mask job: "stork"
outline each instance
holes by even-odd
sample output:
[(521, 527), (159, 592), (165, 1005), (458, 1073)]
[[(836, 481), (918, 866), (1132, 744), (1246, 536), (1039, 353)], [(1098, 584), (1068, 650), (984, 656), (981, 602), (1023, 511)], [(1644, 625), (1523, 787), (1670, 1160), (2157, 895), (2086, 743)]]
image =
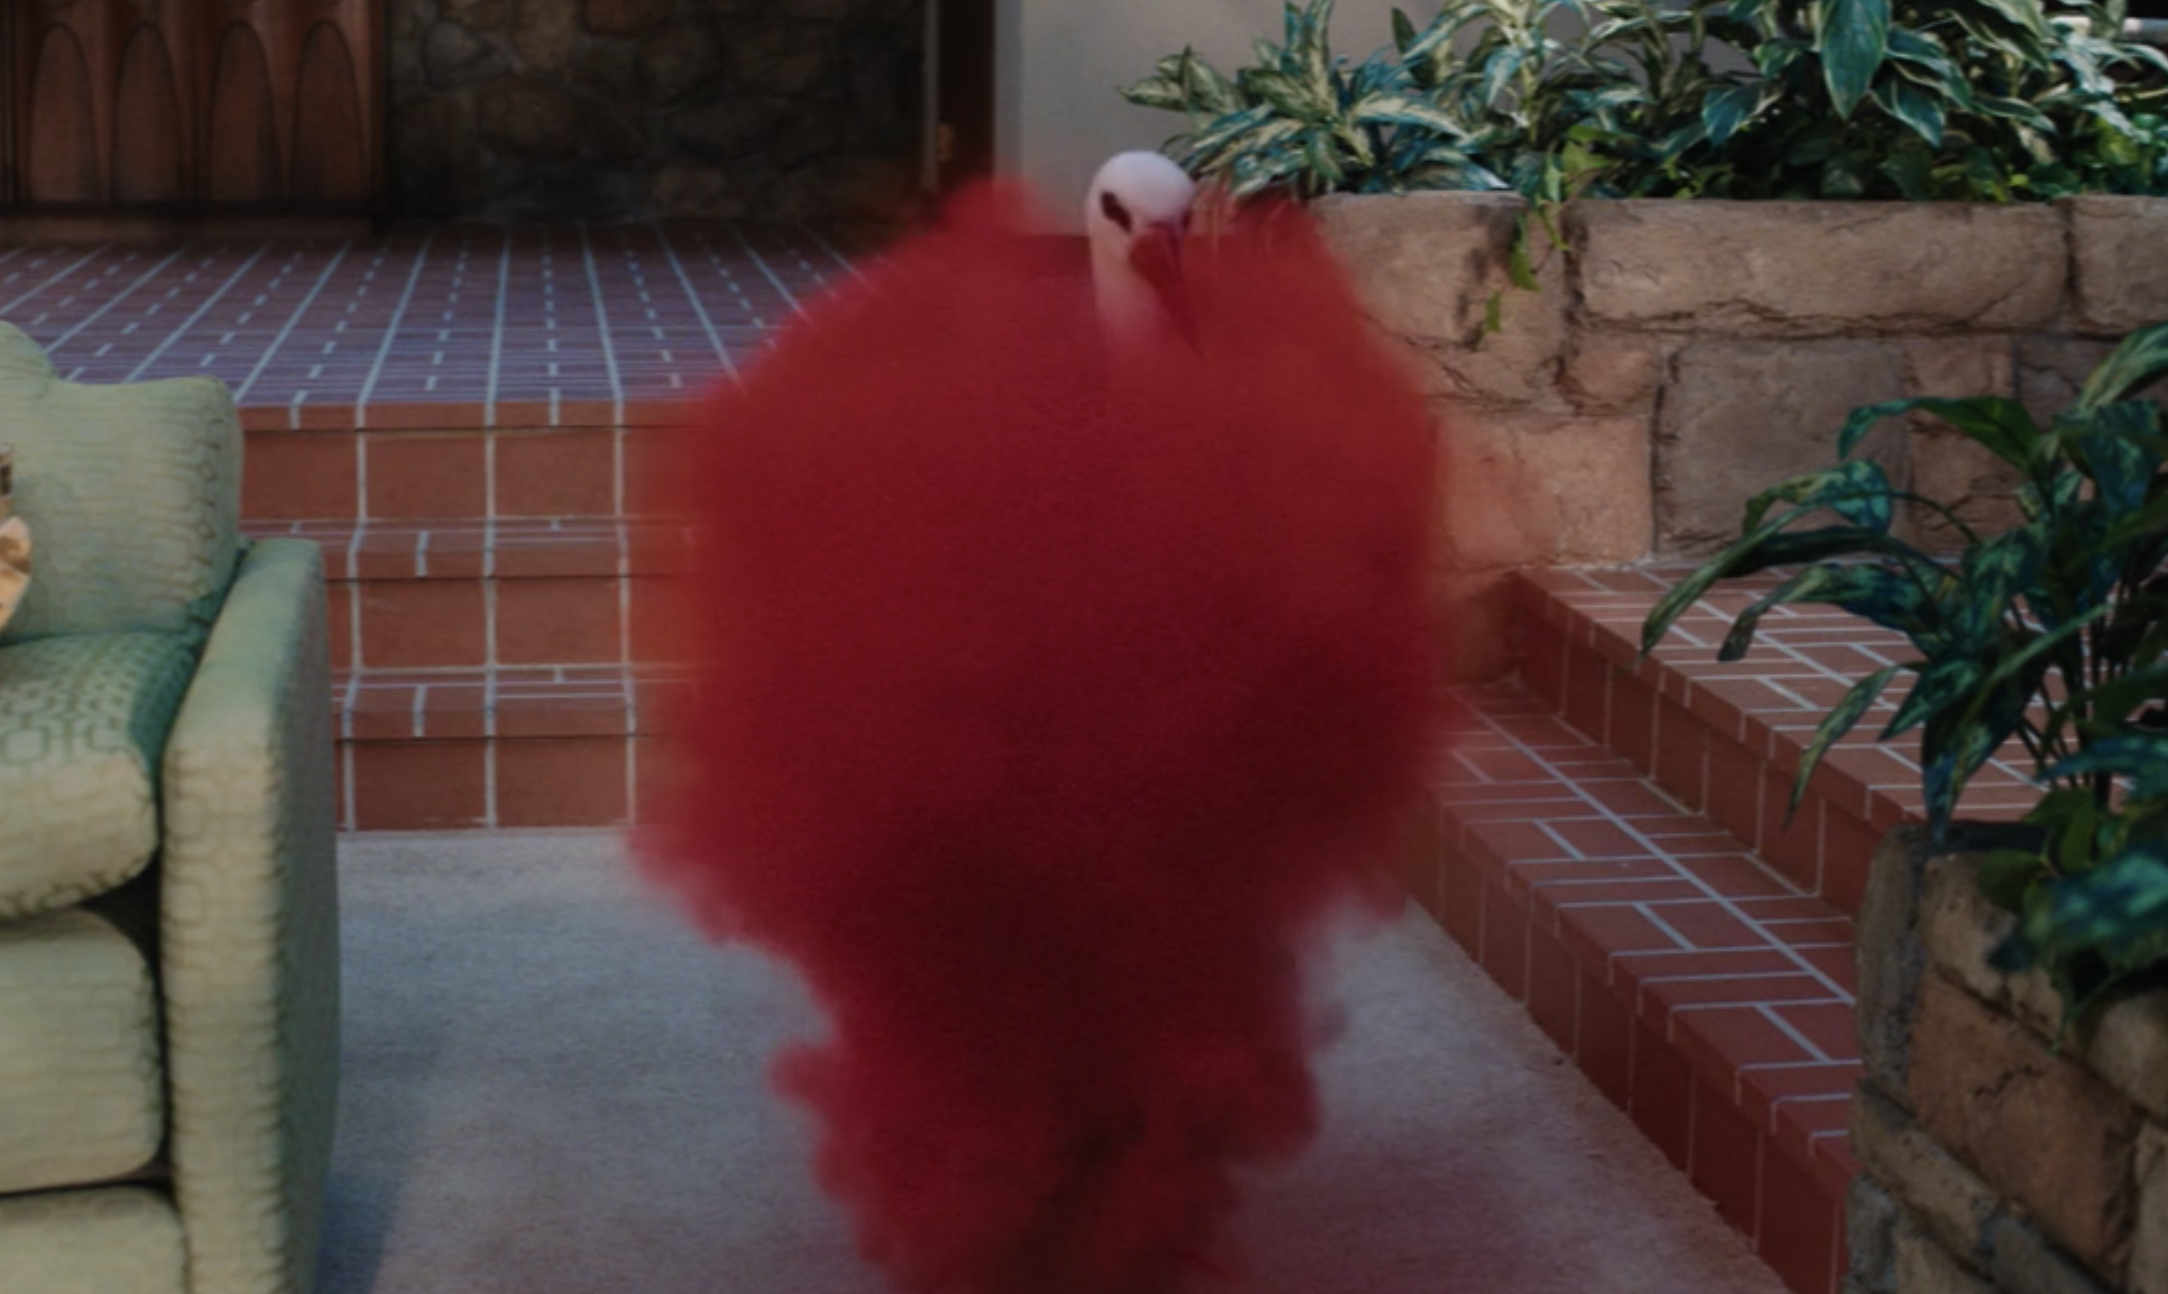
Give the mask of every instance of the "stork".
[(1144, 151), (1118, 153), (1100, 168), (1089, 187), (1084, 207), (1096, 305), (1104, 331), (1117, 347), (1156, 347), (1178, 337), (1195, 347), (1195, 317), (1183, 278), (1182, 246), (1191, 224), (1197, 187), (1182, 168), (1160, 153)]
[(777, 1085), (820, 1118), (820, 1183), (853, 1213), (862, 1250), (909, 1290), (957, 1294), (1166, 1294), (1219, 1261), (1218, 1224), (1236, 1200), (1236, 1169), (1298, 1153), (1317, 1127), (1303, 956), (1335, 905), (1394, 893), (1398, 837), (1436, 751), (1438, 656), (1429, 600), (1436, 457), (1422, 397), (1377, 347), (1337, 267), (1299, 211), (1267, 237), (1236, 229), (1185, 268), (1181, 251), (1196, 189), (1166, 158), (1130, 153), (1107, 162), (1085, 196), (1096, 308), (1047, 277), (1025, 233), (1044, 226), (1015, 185), (960, 195), (941, 223), (868, 268), (864, 283), (813, 305), (764, 358), (693, 414), (692, 457), (660, 477), (701, 520), (696, 558), (674, 601), (702, 684), (675, 715), (677, 791), (649, 814), (645, 862), (708, 930), (788, 959), (832, 1018), (833, 1035), (780, 1056)]

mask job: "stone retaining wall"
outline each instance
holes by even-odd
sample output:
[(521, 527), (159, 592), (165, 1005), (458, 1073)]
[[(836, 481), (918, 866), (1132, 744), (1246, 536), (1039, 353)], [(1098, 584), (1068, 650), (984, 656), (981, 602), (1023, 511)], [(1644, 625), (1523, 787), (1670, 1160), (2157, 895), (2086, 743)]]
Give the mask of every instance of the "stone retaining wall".
[(1908, 827), (1886, 839), (1876, 859), (1859, 927), (1861, 1044), (1867, 1073), (1854, 1102), (1852, 1143), (1863, 1168), (1852, 1189), (1847, 1221), (1851, 1261), (1845, 1294), (2168, 1294), (2168, 990), (2122, 1000), (2055, 1050), (2060, 1006), (2042, 975), (2005, 976), (1988, 968), (1987, 956), (2012, 923), (1976, 893), (1974, 856), (1933, 852), (1923, 832)]
[[(1563, 252), (1537, 233), (1539, 292), (1510, 290), (1507, 260), (1522, 200), (1506, 194), (1326, 197), (1315, 206), (1380, 328), (1404, 346), (1448, 426), (1456, 465), (1445, 489), (1451, 534), (1440, 564), (1467, 631), (1461, 669), (1477, 675), (1506, 668), (1504, 572), (1521, 565), (1608, 565), (1711, 550), (1736, 535), (1743, 500), (1786, 476), (1831, 462), (1833, 440), (1852, 407), (1900, 396), (2001, 394), (2021, 398), (2043, 416), (2059, 408), (2119, 335), (2168, 314), (2168, 199), (2090, 197), (2025, 206), (1808, 202), (1590, 201), (1571, 205), (1562, 221)], [(1950, 500), (1970, 522), (2009, 515), (2009, 481), (2000, 464), (1951, 432), (1931, 433), (1879, 436), (1869, 448), (1914, 487)], [(1502, 290), (1502, 329), (1482, 336), (1486, 301)]]
[(391, 88), (388, 167), (393, 215), (406, 218), (633, 219), (690, 216), (826, 221), (897, 219), (917, 200), (927, 0), (387, 0)]

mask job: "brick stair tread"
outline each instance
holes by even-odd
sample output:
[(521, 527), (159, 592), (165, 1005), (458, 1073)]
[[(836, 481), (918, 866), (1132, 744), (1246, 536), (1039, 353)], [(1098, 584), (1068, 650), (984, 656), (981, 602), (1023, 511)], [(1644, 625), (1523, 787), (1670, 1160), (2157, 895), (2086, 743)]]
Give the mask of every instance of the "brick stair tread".
[(483, 520), (461, 518), (333, 521), (244, 521), (242, 531), (252, 537), (299, 537), (319, 543), (325, 551), (327, 580), (334, 583), (377, 581), (635, 577), (668, 575), (682, 570), (687, 534), (685, 527), (663, 522), (600, 517)]
[[(1811, 733), (1852, 684), (1877, 668), (1915, 658), (1916, 652), (1902, 635), (1835, 608), (1813, 605), (1774, 607), (1761, 618), (1754, 647), (1739, 661), (1719, 662), (1715, 655), (1737, 613), (1783, 578), (1775, 571), (1725, 581), (1696, 601), (1646, 660), (1639, 656), (1641, 627), (1649, 611), (1693, 566), (1674, 562), (1615, 569), (1542, 568), (1517, 572), (1524, 618), (1540, 620), (1685, 708), (1707, 727), (1740, 743), (1784, 777), (1795, 776)], [(1901, 674), (1875, 708), (1828, 753), (1814, 774), (1816, 789), (1879, 833), (1923, 812), (1916, 733), (1886, 744), (1875, 739), (1903, 696), (1909, 678)], [(1968, 817), (1996, 818), (2020, 815), (2037, 798), (2037, 789), (2019, 764), (1998, 758), (1982, 769), (1968, 785), (1961, 811)], [(1563, 712), (1588, 724), (1580, 701), (1569, 696)]]
[[(1682, 1169), (1701, 1180), (1726, 1150), (1692, 1130), (1745, 1127), (1786, 1153), (1834, 1207), (1856, 1170), (1847, 1130), (1851, 1089), (1860, 1074), (1855, 1039), (1852, 923), (1844, 914), (1762, 865), (1745, 844), (1673, 800), (1621, 756), (1562, 720), (1521, 683), (1509, 682), (1458, 690), (1454, 741), (1435, 788), (1442, 844), (1461, 861), (1415, 878), (1415, 890), (1446, 928)], [(1736, 1114), (1729, 1123), (1694, 1106), (1713, 1097)]]
[(645, 667), (570, 664), (555, 666), (502, 666), (493, 668), (352, 670), (334, 672), (332, 688), (340, 738), (346, 742), (654, 736), (673, 707), (667, 693), (683, 683), (671, 672)]

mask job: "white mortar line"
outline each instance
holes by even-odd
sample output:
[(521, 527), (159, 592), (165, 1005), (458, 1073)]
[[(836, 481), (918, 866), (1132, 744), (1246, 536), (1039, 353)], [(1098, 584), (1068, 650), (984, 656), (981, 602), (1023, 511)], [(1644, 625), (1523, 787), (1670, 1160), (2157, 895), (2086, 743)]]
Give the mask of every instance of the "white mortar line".
[[(1653, 839), (1632, 826), (1631, 821), (1612, 812), (1559, 770), (1556, 763), (1501, 728), (1479, 709), (1474, 714), (1497, 734), (1513, 749), (1548, 773), (1647, 850), (1649, 856), (1661, 860), (1672, 860), (1681, 857), (1664, 849)], [(1791, 961), (1805, 974), (1822, 983), (1836, 998), (1849, 1002), (1855, 998), (1827, 973), (1775, 938), (1761, 921), (1737, 909), (1733, 902), (1705, 880), (1682, 867), (1674, 869), (1687, 881), (1768, 942), (1770, 948)]]
[(577, 224), (583, 258), (589, 282), (591, 303), (596, 315), (599, 344), (613, 399), (612, 426), (621, 427), (624, 421), (624, 392), (610, 329), (610, 323), (604, 303), (601, 276), (590, 237), (587, 222)]
[(794, 314), (803, 314), (803, 308), (796, 297), (775, 272), (764, 257), (753, 247), (738, 225), (732, 223), (729, 229), (741, 248), (783, 299)]
[(133, 369), (123, 381), (136, 382), (190, 329), (241, 279), (270, 248), (267, 244), (258, 247), (227, 279), (214, 293), (210, 294), (188, 318), (174, 330)]
[(663, 248), (671, 266), (684, 288), (688, 301), (707, 335), (730, 380), (736, 383), (740, 378), (740, 373), (683, 262), (665, 228), (660, 230)]
[(45, 347), (48, 353), (56, 350), (132, 294), (145, 283), (161, 272), (187, 250), (188, 245), (184, 244), (112, 296)]
[[(342, 243), (297, 307), (285, 322), (245, 379), (233, 392), (236, 405), (243, 403), (253, 385), (293, 332), (351, 248), (352, 242)], [(294, 425), (298, 426), (299, 405), (306, 392), (297, 392), (291, 416)]]
[(408, 310), (429, 254), (435, 231), (433, 227), (425, 232), (399, 301), (386, 328), (375, 359), (357, 398), (357, 428), (366, 427), (367, 407)]
[(21, 306), (66, 277), (110, 248), (111, 244), (100, 244), (24, 293), (0, 306), (0, 316), (10, 316)]

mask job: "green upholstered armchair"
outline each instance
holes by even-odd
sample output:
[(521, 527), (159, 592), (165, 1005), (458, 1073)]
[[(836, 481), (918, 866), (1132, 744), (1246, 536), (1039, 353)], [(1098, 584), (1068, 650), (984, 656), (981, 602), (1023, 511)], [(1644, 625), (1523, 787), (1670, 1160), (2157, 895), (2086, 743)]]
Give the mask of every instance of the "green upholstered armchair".
[(0, 441), (15, 447), (15, 509), (35, 536), (35, 573), (20, 606), (0, 632), (0, 1294), (266, 1294), (305, 1291), (312, 1282), (336, 1090), (338, 993), (332, 757), (323, 574), (318, 548), (302, 541), (243, 542), (237, 529), (242, 439), (226, 389), (206, 377), (100, 387), (63, 382), (27, 336), (0, 323)]

